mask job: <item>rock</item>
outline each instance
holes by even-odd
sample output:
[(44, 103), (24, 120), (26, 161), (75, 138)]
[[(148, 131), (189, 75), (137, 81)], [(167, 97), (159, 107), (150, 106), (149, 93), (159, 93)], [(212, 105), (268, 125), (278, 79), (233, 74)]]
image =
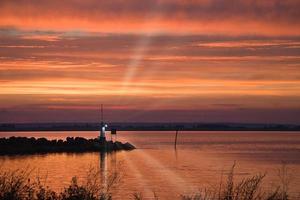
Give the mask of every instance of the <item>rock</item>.
[(127, 142), (124, 144), (123, 145), (123, 149), (126, 150), (131, 150), (136, 149), (135, 146), (134, 146), (131, 144)]
[(123, 150), (124, 148), (123, 149), (123, 144), (120, 142), (116, 141), (114, 144), (114, 150)]

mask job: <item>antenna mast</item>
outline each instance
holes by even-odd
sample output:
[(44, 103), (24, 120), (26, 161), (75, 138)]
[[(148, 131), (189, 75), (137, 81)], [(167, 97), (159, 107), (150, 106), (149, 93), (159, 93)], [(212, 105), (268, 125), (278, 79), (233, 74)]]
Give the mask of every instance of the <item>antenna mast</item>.
[(104, 123), (103, 118), (103, 104), (101, 104), (101, 123)]

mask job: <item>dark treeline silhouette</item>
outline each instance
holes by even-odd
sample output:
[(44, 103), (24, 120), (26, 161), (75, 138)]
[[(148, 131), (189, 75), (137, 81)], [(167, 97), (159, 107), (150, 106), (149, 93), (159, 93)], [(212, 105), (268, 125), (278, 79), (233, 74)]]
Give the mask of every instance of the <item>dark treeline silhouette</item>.
[[(286, 124), (260, 124), (226, 123), (205, 123), (191, 122), (187, 123), (181, 122), (166, 123), (134, 122), (122, 123), (110, 123), (106, 130), (109, 131), (113, 129), (120, 131), (173, 131), (177, 130), (188, 131), (300, 131), (300, 125)], [(6, 132), (7, 131), (99, 131), (101, 128), (101, 124), (97, 123), (91, 123), (75, 122), (73, 123), (0, 123), (0, 132), (2, 131)]]
[(103, 142), (101, 143), (97, 138), (93, 139), (87, 139), (80, 137), (67, 137), (66, 140), (58, 139), (60, 140), (49, 140), (45, 138), (39, 138), (37, 139), (33, 137), (29, 138), (25, 137), (12, 137), (8, 138), (0, 138), (0, 155), (13, 154), (28, 154), (39, 153), (62, 152), (96, 152), (103, 151), (107, 152), (121, 150), (131, 150), (135, 148), (134, 146), (129, 143), (124, 144), (118, 141), (114, 142), (110, 141)]

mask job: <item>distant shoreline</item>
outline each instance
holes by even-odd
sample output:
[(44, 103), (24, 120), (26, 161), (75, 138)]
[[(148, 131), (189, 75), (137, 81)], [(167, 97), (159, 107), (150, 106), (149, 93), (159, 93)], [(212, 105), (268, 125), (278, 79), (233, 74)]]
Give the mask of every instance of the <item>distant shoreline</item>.
[[(109, 123), (107, 130), (109, 131), (113, 129), (120, 131), (174, 131), (178, 130), (183, 131), (300, 131), (300, 125), (280, 124), (249, 124), (227, 123)], [(0, 124), (0, 132), (17, 132), (40, 131), (100, 131), (100, 123), (4, 123)]]
[(108, 152), (124, 150), (132, 150), (136, 148), (130, 143), (122, 143), (117, 141), (113, 142), (114, 141), (108, 141), (100, 142), (97, 138), (93, 139), (87, 139), (80, 137), (67, 137), (66, 140), (49, 140), (45, 138), (23, 137), (13, 137), (7, 138), (0, 138), (0, 155), (20, 155), (33, 154), (56, 153), (64, 152), (69, 153), (94, 152)]

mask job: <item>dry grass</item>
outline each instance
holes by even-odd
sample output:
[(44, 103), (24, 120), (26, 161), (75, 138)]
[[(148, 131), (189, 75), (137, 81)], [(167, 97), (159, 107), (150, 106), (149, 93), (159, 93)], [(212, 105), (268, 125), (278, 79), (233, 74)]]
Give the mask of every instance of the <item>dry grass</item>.
[(73, 177), (69, 186), (65, 188), (62, 192), (58, 193), (55, 192), (49, 188), (44, 186), (37, 177), (37, 181), (31, 181), (29, 178), (31, 171), (27, 170), (17, 170), (9, 172), (0, 172), (0, 199), (3, 200), (112, 200), (111, 188), (118, 184), (119, 178), (119, 174), (115, 172), (111, 172), (107, 177), (105, 186), (102, 185), (99, 172), (95, 170), (90, 170), (87, 177), (85, 182), (79, 185), (77, 178)]
[(263, 180), (266, 174), (258, 174), (251, 177), (245, 178), (235, 184), (234, 178), (234, 174), (235, 164), (234, 164), (229, 171), (227, 176), (227, 180), (224, 184), (221, 179), (218, 190), (214, 189), (208, 190), (206, 189), (192, 195), (182, 195), (182, 200), (289, 200), (288, 191), (289, 180), (286, 165), (283, 165), (281, 169), (278, 170), (279, 177), (281, 181), (275, 190), (270, 191), (266, 192), (261, 188)]
[[(77, 178), (73, 177), (69, 186), (59, 193), (57, 193), (42, 184), (38, 178), (35, 182), (29, 179), (31, 170), (18, 170), (7, 172), (0, 171), (0, 199), (3, 200), (112, 200), (112, 194), (111, 189), (118, 186), (121, 178), (120, 174), (115, 171), (110, 172), (105, 179), (105, 185), (102, 180), (100, 172), (91, 168), (88, 172), (85, 181), (79, 185)], [(211, 189), (203, 189), (193, 194), (181, 195), (181, 200), (286, 200), (291, 199), (288, 194), (289, 188), (290, 178), (287, 167), (288, 166), (284, 165), (278, 170), (279, 184), (275, 189), (267, 192), (261, 188), (265, 174), (258, 174), (251, 177), (245, 178), (237, 182), (234, 179), (235, 163), (228, 172), (226, 181), (223, 182), (223, 174), (219, 184)], [(143, 200), (143, 193), (134, 193), (131, 199), (138, 200)], [(158, 200), (157, 194), (153, 191), (153, 199)]]

